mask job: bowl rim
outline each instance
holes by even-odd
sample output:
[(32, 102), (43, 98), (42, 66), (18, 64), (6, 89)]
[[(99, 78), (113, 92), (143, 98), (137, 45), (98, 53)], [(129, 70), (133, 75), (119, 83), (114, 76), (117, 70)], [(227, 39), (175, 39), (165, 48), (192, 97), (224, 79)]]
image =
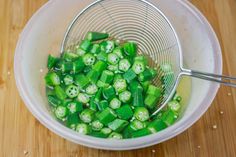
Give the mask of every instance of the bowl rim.
[[(142, 148), (157, 144), (167, 140), (183, 132), (199, 119), (206, 111), (211, 104), (217, 92), (220, 85), (212, 83), (210, 83), (210, 89), (208, 93), (209, 95), (203, 99), (200, 106), (204, 106), (198, 108), (195, 113), (192, 114), (192, 119), (190, 120), (179, 121), (175, 124), (162, 131), (157, 134), (154, 134), (138, 138), (133, 139), (117, 140), (113, 140), (101, 139), (84, 135), (80, 135), (72, 130), (67, 128), (56, 121), (49, 115), (45, 113), (41, 110), (36, 109), (34, 104), (37, 104), (33, 99), (29, 97), (28, 93), (25, 87), (25, 83), (23, 79), (21, 66), (19, 60), (22, 54), (23, 44), (27, 37), (37, 18), (41, 16), (41, 12), (42, 13), (56, 2), (61, 0), (49, 1), (42, 6), (31, 18), (26, 25), (21, 34), (17, 43), (14, 59), (14, 71), (16, 83), (20, 95), (24, 102), (27, 107), (37, 120), (47, 128), (51, 131), (64, 138), (75, 143), (83, 145), (94, 148), (110, 150), (128, 150)], [(213, 29), (209, 23), (199, 10), (188, 1), (184, 0), (179, 2), (180, 4), (188, 8), (194, 16), (198, 17), (203, 24), (207, 32), (212, 44), (215, 51), (214, 56), (215, 63), (214, 72), (222, 75), (222, 57), (220, 45), (216, 35)]]

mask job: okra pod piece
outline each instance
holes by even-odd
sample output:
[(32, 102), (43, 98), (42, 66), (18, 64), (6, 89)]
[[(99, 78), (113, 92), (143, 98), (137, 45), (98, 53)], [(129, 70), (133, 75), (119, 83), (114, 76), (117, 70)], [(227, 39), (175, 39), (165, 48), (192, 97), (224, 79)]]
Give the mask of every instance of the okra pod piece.
[(151, 133), (155, 133), (164, 129), (168, 127), (167, 126), (161, 119), (157, 119), (151, 122), (150, 123), (147, 128), (149, 129)]
[(147, 94), (152, 95), (159, 98), (161, 95), (161, 89), (153, 85), (149, 85), (147, 92)]
[(109, 107), (108, 101), (107, 100), (103, 100), (98, 103), (97, 104), (99, 111), (102, 111)]
[(146, 82), (141, 82), (141, 84), (143, 88), (145, 93), (147, 92), (148, 88), (151, 83), (150, 81), (144, 81)]
[(138, 120), (142, 121), (143, 122), (148, 120), (149, 118), (149, 111), (144, 107), (136, 107), (134, 111), (134, 117)]
[(97, 86), (100, 88), (106, 88), (110, 86), (109, 84), (104, 82), (100, 80), (97, 81)]
[(88, 53), (83, 56), (83, 61), (86, 66), (90, 66), (94, 65), (94, 64), (96, 60), (95, 56), (90, 53)]
[(67, 105), (66, 105), (70, 113), (72, 114), (80, 112), (83, 110), (83, 104), (77, 101), (71, 101), (73, 102), (68, 102)]
[(110, 100), (115, 97), (116, 93), (114, 87), (110, 86), (106, 88), (103, 88), (103, 97), (108, 100)]
[(80, 89), (83, 89), (90, 83), (89, 78), (82, 74), (79, 74), (75, 76), (75, 84), (79, 86)]
[(63, 53), (62, 56), (62, 57), (65, 61), (70, 62), (74, 60), (79, 57), (78, 55), (72, 52), (68, 51), (67, 51)]
[(109, 123), (108, 122), (108, 127), (114, 131), (116, 132), (120, 132), (129, 124), (128, 121), (120, 119), (115, 119), (115, 120)]
[(109, 84), (113, 81), (114, 75), (114, 73), (108, 70), (104, 70), (102, 73), (101, 78), (100, 76), (100, 81), (105, 82), (103, 83)]
[(96, 131), (100, 131), (103, 127), (104, 125), (98, 120), (96, 120), (91, 123), (92, 129), (92, 130)]
[(127, 84), (125, 79), (116, 79), (116, 80), (113, 85), (113, 87), (114, 87), (116, 92), (120, 93), (125, 91), (127, 87)]
[(67, 117), (66, 124), (68, 127), (74, 130), (75, 130), (78, 123), (80, 123), (80, 122), (79, 118), (78, 113), (74, 113), (72, 114)]
[(62, 73), (69, 73), (73, 71), (74, 65), (73, 67), (73, 62), (63, 62), (61, 65), (61, 69)]
[(101, 52), (101, 49), (99, 44), (93, 44), (90, 50), (90, 53), (95, 54), (97, 54)]
[(79, 92), (79, 90), (77, 86), (73, 85), (68, 85), (70, 86), (67, 86), (65, 91), (67, 96), (70, 98), (74, 98), (78, 96)]
[(152, 69), (146, 69), (141, 73), (140, 73), (138, 77), (139, 81), (143, 82), (152, 80), (157, 74), (156, 70)]
[(135, 57), (137, 53), (137, 44), (133, 42), (127, 42), (122, 46), (124, 47), (124, 51), (126, 55), (131, 57)]
[(76, 47), (76, 54), (79, 56), (83, 56), (86, 52), (86, 51), (78, 47)]
[(91, 133), (91, 131), (92, 131), (90, 126), (88, 124), (80, 123), (76, 126), (76, 132), (78, 132), (78, 133), (86, 135)]
[(95, 96), (91, 97), (91, 98), (89, 102), (89, 108), (92, 110), (97, 111), (97, 103), (95, 101)]
[(62, 106), (58, 106), (55, 111), (55, 115), (57, 118), (62, 120), (64, 118), (68, 115), (68, 111), (66, 107)]
[(51, 72), (47, 73), (47, 74), (44, 78), (45, 82), (47, 86), (55, 86), (60, 85), (60, 77), (54, 72)]
[(47, 68), (50, 69), (54, 68), (56, 64), (59, 60), (59, 59), (55, 57), (50, 54), (48, 57), (47, 64)]
[(101, 73), (107, 68), (107, 64), (103, 61), (97, 61), (93, 67), (93, 70), (97, 71), (97, 72)]
[(135, 93), (137, 89), (137, 87), (141, 87), (140, 83), (138, 81), (135, 80), (131, 81), (131, 83), (129, 85), (130, 90), (133, 96), (133, 93)]
[(142, 55), (143, 56), (136, 56), (134, 59), (134, 61), (140, 61), (144, 63), (146, 67), (148, 65), (148, 61), (147, 57)]
[(97, 86), (95, 84), (91, 84), (87, 86), (86, 89), (86, 93), (89, 95), (94, 95), (98, 90)]
[(136, 74), (132, 69), (130, 69), (123, 74), (123, 78), (129, 83), (136, 78), (137, 75)]
[(74, 81), (73, 78), (74, 80), (73, 76), (69, 75), (67, 75), (63, 78), (65, 85), (69, 85), (73, 84)]
[(116, 65), (108, 65), (107, 69), (113, 72), (117, 73), (119, 71), (118, 66), (118, 64), (114, 64)]
[(108, 107), (108, 108), (105, 109), (97, 115), (97, 119), (98, 118), (100, 122), (102, 122), (105, 126), (116, 118), (117, 116), (113, 110)]
[(49, 96), (48, 94), (47, 99), (50, 105), (53, 105), (51, 106), (55, 107), (59, 106), (62, 102), (61, 100), (54, 96), (50, 95)]
[(144, 71), (146, 67), (145, 68), (145, 63), (141, 61), (135, 61), (132, 67), (132, 71), (133, 69), (134, 73), (139, 74), (143, 72), (144, 72)]
[(79, 115), (81, 120), (85, 123), (89, 123), (92, 122), (93, 118), (94, 120), (94, 114), (96, 112), (88, 108), (84, 110), (79, 114), (81, 115)]
[(67, 95), (63, 89), (59, 86), (55, 86), (54, 90), (55, 92), (55, 94), (57, 97), (58, 98), (61, 100), (63, 100), (67, 98)]
[(158, 100), (159, 102), (159, 97), (157, 97), (153, 95), (148, 94), (145, 99), (144, 102), (145, 106), (150, 109), (154, 109), (157, 105)]
[(130, 101), (131, 99), (131, 93), (130, 92), (126, 90), (126, 91), (123, 92), (119, 94), (119, 98), (121, 102), (126, 103)]
[(176, 92), (173, 98), (173, 100), (174, 100), (180, 103), (182, 101), (182, 97), (177, 93)]
[(139, 130), (132, 133), (131, 136), (133, 138), (145, 136), (151, 134), (151, 132), (148, 128), (144, 128), (144, 129)]
[(116, 110), (116, 112), (117, 116), (121, 119), (128, 120), (133, 116), (133, 112), (132, 108), (128, 105), (124, 105), (122, 106)]
[(131, 64), (129, 60), (127, 59), (123, 59), (121, 60), (120, 60), (119, 64), (119, 68), (118, 66), (119, 70), (120, 70), (124, 72), (128, 71), (131, 66)]
[(115, 46), (115, 42), (113, 41), (111, 41), (107, 40), (109, 41), (104, 41), (100, 43), (101, 48), (101, 52), (102, 51), (106, 53), (110, 53), (114, 50)]
[(168, 110), (165, 112), (163, 114), (161, 118), (163, 122), (165, 122), (166, 125), (169, 126), (173, 124), (174, 124), (174, 123), (177, 119), (178, 118), (178, 114), (175, 112), (169, 109), (170, 110)]
[(109, 63), (113, 65), (114, 65), (118, 64), (119, 60), (119, 56), (117, 54), (113, 53), (109, 53), (107, 57), (107, 59), (108, 63)]
[(80, 72), (84, 70), (85, 66), (85, 65), (82, 58), (80, 56), (78, 59), (73, 62), (73, 73), (75, 74)]
[(136, 92), (135, 90), (133, 94), (132, 92), (133, 98), (133, 106), (144, 106), (143, 92), (143, 88), (141, 86), (137, 86)]
[(84, 93), (79, 93), (77, 97), (77, 100), (82, 103), (85, 104), (87, 104), (88, 103), (90, 99), (88, 95)]
[(146, 123), (135, 119), (136, 120), (133, 120), (130, 124), (131, 129), (134, 131), (140, 130), (146, 127)]
[(105, 52), (101, 51), (97, 56), (97, 60), (103, 61), (106, 62), (108, 58), (108, 54)]
[(171, 100), (173, 101), (168, 102), (168, 104), (167, 104), (170, 109), (175, 112), (179, 112), (181, 108), (181, 106), (179, 102), (175, 100)]
[(95, 103), (99, 103), (101, 100), (103, 92), (103, 88), (100, 88), (96, 94), (94, 99)]
[(90, 81), (94, 84), (96, 84), (97, 80), (98, 81), (100, 74), (99, 72), (93, 69), (91, 71), (86, 74), (88, 75), (86, 75), (89, 80)]
[(108, 137), (110, 139), (114, 139), (118, 140), (123, 139), (123, 138), (122, 134), (116, 132), (112, 132)]
[(125, 58), (124, 57), (124, 51), (122, 47), (117, 47), (113, 50), (113, 54), (114, 53), (121, 59)]
[(80, 48), (85, 51), (88, 52), (91, 45), (91, 42), (88, 40), (82, 40), (82, 42), (80, 44), (79, 48)]
[(120, 108), (121, 104), (121, 102), (118, 98), (114, 98), (110, 101), (109, 106), (109, 107), (113, 109), (117, 109)]
[(93, 32), (88, 32), (86, 36), (86, 38), (90, 41), (95, 41), (105, 39), (109, 37), (109, 34), (107, 33)]

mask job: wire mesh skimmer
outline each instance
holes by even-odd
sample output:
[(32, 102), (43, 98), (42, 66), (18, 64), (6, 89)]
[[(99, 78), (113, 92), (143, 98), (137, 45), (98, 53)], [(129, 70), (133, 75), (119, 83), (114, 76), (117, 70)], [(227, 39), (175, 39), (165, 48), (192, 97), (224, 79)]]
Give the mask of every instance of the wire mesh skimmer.
[[(183, 68), (183, 62), (181, 46), (175, 30), (167, 18), (158, 8), (154, 3), (154, 0), (97, 0), (81, 11), (73, 20), (69, 26), (65, 35), (61, 48), (62, 53), (67, 49), (74, 49), (77, 42), (83, 39), (88, 31), (96, 31), (100, 32), (105, 30), (107, 32), (113, 37), (118, 39), (135, 41), (139, 47), (138, 53), (141, 53), (149, 56), (150, 62), (150, 66), (154, 67), (165, 64), (171, 64), (173, 72), (172, 78), (165, 81), (165, 88), (161, 100), (157, 103), (157, 107), (152, 115), (154, 115), (162, 109), (172, 97), (175, 92), (177, 86), (180, 78), (182, 75), (186, 75), (202, 79), (216, 82), (236, 88), (236, 84), (228, 82), (230, 80), (236, 80), (235, 77), (224, 76), (191, 70)], [(161, 85), (160, 77), (164, 75), (160, 71), (154, 82), (157, 86)]]

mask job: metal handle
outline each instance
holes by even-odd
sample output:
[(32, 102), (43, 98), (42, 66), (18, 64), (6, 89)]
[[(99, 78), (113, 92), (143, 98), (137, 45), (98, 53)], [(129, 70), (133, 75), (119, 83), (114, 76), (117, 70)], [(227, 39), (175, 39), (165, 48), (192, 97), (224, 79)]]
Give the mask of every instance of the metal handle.
[(210, 73), (203, 72), (187, 69), (182, 69), (181, 75), (186, 75), (194, 77), (201, 79), (215, 82), (228, 86), (232, 87), (236, 87), (236, 83), (232, 82), (228, 82), (231, 81), (236, 81), (236, 77), (232, 77), (223, 75), (219, 75)]

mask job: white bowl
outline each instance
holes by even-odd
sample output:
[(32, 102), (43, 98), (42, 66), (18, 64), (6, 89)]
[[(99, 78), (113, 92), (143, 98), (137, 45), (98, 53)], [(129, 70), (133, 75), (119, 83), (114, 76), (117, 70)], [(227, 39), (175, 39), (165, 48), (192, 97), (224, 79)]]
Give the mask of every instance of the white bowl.
[[(190, 101), (181, 119), (173, 125), (162, 131), (151, 135), (134, 139), (120, 140), (114, 140), (100, 139), (79, 134), (65, 127), (54, 119), (49, 111), (45, 94), (42, 89), (43, 83), (43, 78), (40, 69), (46, 69), (47, 55), (52, 52), (59, 53), (60, 44), (69, 23), (77, 13), (91, 2), (90, 0), (83, 1), (73, 0), (54, 0), (48, 2), (40, 9), (33, 16), (25, 27), (21, 35), (17, 45), (15, 56), (14, 66), (16, 83), (21, 96), (28, 108), (37, 119), (46, 127), (57, 134), (75, 143), (95, 148), (114, 150), (125, 150), (145, 147), (162, 142), (179, 134), (191, 126), (194, 122), (200, 118), (210, 105), (216, 95), (219, 85), (210, 82), (194, 79), (192, 79), (192, 88)], [(220, 46), (213, 30), (204, 17), (187, 1), (165, 0), (161, 0), (156, 2), (159, 8), (165, 13), (172, 23), (178, 34), (182, 45), (185, 62), (190, 68), (222, 74), (222, 62)]]

